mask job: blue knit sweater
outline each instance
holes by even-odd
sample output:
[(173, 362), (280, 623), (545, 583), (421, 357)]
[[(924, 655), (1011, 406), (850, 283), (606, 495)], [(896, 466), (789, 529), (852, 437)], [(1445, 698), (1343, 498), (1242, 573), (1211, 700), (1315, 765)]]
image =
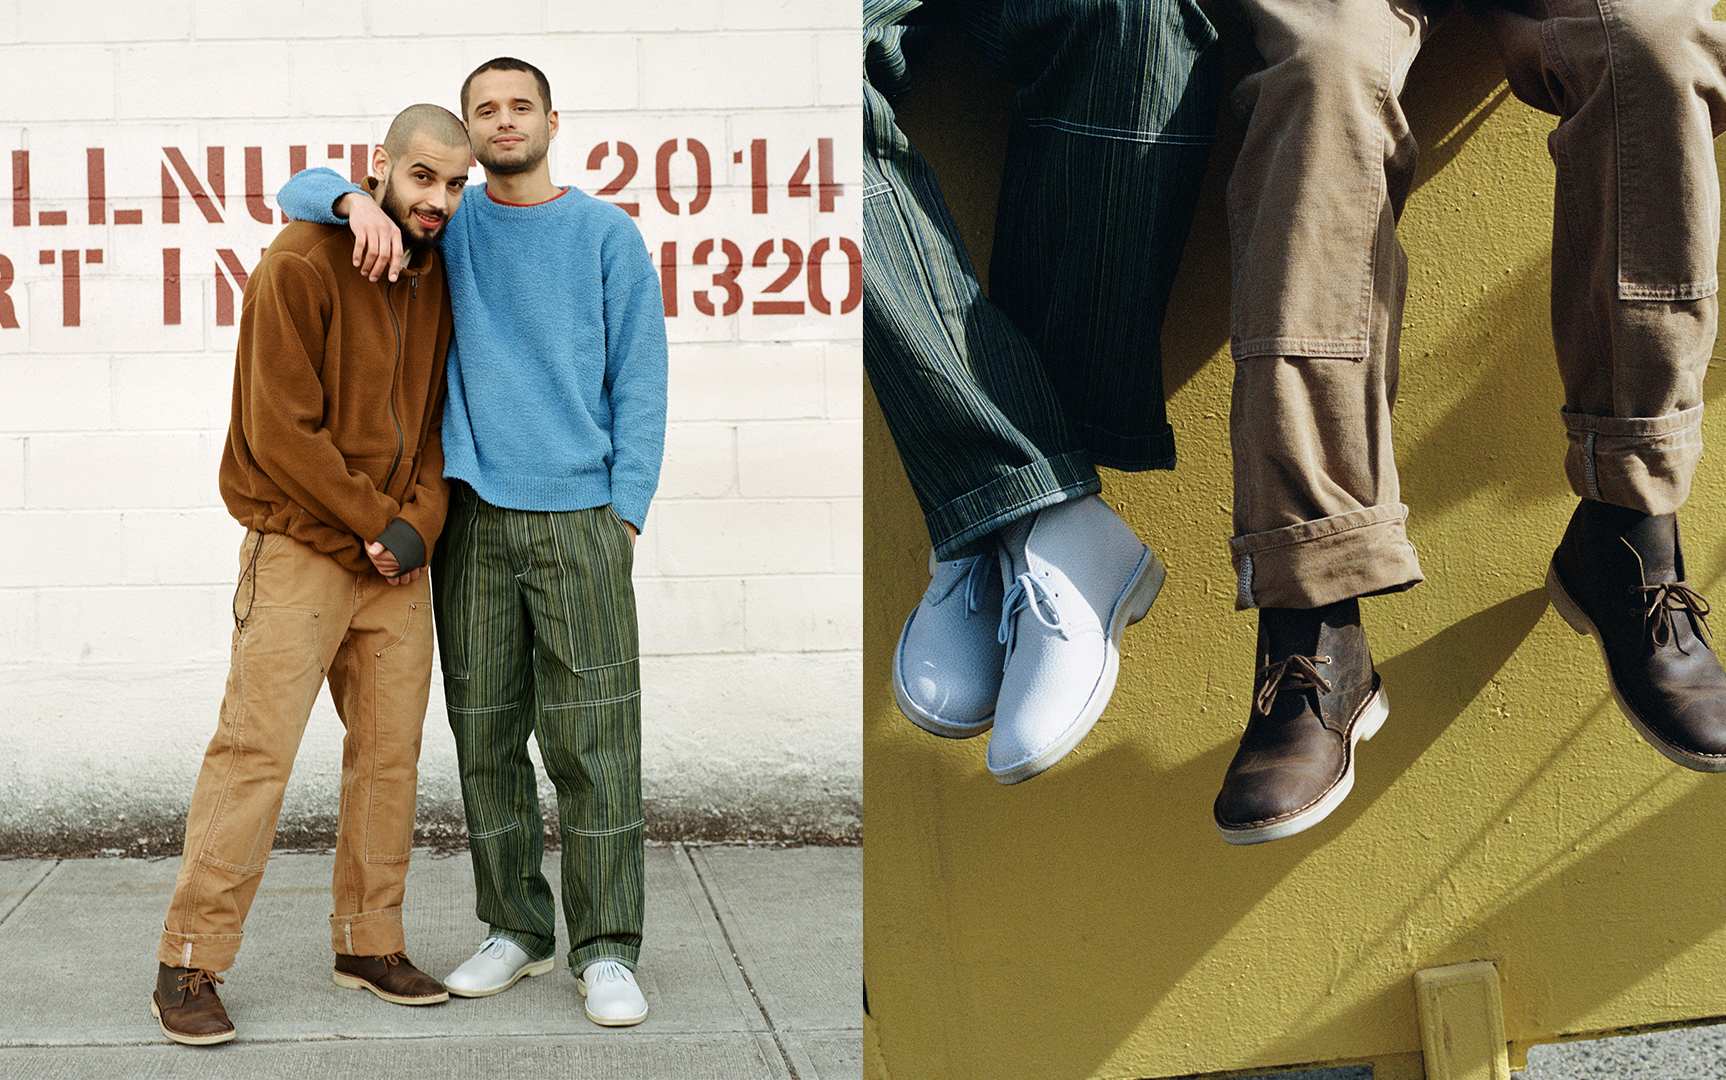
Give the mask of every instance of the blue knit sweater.
[[(657, 483), (663, 455), (667, 386), (667, 344), (659, 282), (639, 232), (624, 211), (573, 189), (547, 203), (523, 207), (494, 202), (483, 184), (469, 187), (440, 240), (453, 306), (456, 333), (448, 352), (448, 395), (442, 430), (446, 477), (467, 481), (484, 500), (500, 507), (530, 510), (572, 510), (612, 504), (621, 518), (641, 529)], [(297, 173), (278, 193), (278, 204), (293, 218), (345, 225), (332, 209), (339, 196), (359, 189), (328, 168)]]

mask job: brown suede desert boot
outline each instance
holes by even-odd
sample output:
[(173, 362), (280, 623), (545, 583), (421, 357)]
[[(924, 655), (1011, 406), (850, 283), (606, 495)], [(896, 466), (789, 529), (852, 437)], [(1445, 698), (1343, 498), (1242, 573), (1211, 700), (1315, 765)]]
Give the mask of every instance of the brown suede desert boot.
[(1551, 562), (1546, 585), (1555, 608), (1576, 632), (1596, 637), (1606, 662), (1610, 689), (1618, 706), (1642, 737), (1668, 759), (1695, 771), (1726, 772), (1726, 674), (1712, 649), (1705, 619), (1710, 605), (1686, 580), (1675, 515), (1654, 516), (1586, 499), (1578, 507)]
[(333, 979), (336, 985), (352, 989), (367, 989), (385, 1001), (406, 1005), (424, 1005), (445, 1002), (449, 999), (448, 991), (440, 981), (415, 968), (403, 951), (385, 956), (366, 957), (337, 954)]
[(224, 981), (211, 971), (171, 966), (159, 962), (158, 978), (151, 1004), (152, 1015), (158, 1019), (162, 1031), (172, 1040), (186, 1045), (209, 1045), (235, 1039), (236, 1030), (216, 992), (215, 984)]
[(1355, 743), (1375, 734), (1388, 714), (1386, 699), (1359, 622), (1358, 601), (1351, 599), (1316, 609), (1261, 609), (1259, 621), (1258, 658), (1253, 710), (1214, 807), (1215, 822), (1223, 838), (1233, 844), (1254, 844), (1287, 837), (1313, 826), (1337, 807), (1353, 787)]

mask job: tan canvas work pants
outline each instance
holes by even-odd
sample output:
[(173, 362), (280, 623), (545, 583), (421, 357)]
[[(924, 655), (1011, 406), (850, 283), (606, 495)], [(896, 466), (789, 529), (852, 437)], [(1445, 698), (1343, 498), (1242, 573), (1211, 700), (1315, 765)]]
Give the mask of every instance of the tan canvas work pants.
[(157, 955), (164, 964), (221, 971), (230, 967), (240, 946), (243, 924), (262, 880), (291, 768), (316, 697), (326, 680), (345, 728), (338, 831), (332, 889), (331, 944), (337, 953), (377, 957), (405, 949), (401, 908), (413, 837), (418, 758), (430, 684), (433, 629), (429, 580), (391, 587), (376, 572), (353, 573), (317, 551), (284, 535), (253, 533), (242, 543), (230, 672), (216, 732), (207, 748), (190, 805), (184, 854)]
[[(1413, 0), (1242, 0), (1264, 65), (1241, 81), (1236, 100), (1249, 125), (1228, 193), (1233, 259), (1232, 346), (1236, 367), (1231, 421), (1235, 491), (1233, 558), (1239, 578), (1238, 607), (1313, 607), (1354, 596), (1407, 588), (1423, 579), (1406, 527), (1390, 437), (1407, 266), (1394, 227), (1411, 185), (1417, 150), (1399, 102), (1405, 79), (1432, 21), (1428, 9)], [(1524, 100), (1561, 118), (1548, 143), (1556, 167), (1551, 320), (1564, 393), (1568, 480), (1577, 495), (1655, 513), (1673, 512), (1684, 500), (1701, 450), (1702, 379), (1715, 339), (1719, 194), (1712, 139), (1726, 127), (1726, 35), (1701, 0), (1532, 0), (1492, 18), (1513, 90)]]

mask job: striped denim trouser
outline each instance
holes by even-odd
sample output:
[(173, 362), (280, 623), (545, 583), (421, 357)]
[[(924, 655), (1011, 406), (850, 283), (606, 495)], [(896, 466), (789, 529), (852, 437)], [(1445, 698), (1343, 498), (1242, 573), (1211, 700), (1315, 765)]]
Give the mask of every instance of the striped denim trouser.
[(561, 891), (571, 942), (568, 962), (576, 972), (598, 959), (614, 959), (634, 969), (641, 941), (644, 901), (638, 646), (630, 535), (610, 506), (567, 512), (518, 511), (489, 505), (460, 481), (452, 482), (452, 506), (433, 561), (434, 612), (450, 722), (454, 733), (476, 885), (478, 918), (537, 958), (549, 956), (555, 947), (555, 915), (550, 888), (541, 871), (543, 823), (527, 740), (532, 733), (556, 793), (562, 838)]
[[(865, 365), (940, 559), (979, 551), (979, 541), (1012, 520), (1050, 504), (1100, 490), (1094, 463), (1129, 470), (1173, 468), (1176, 450), (1163, 399), (1159, 333), (1207, 162), (1221, 89), (1221, 58), (1212, 26), (1189, 0), (868, 0), (864, 4)], [(900, 129), (892, 105), (908, 88), (907, 46), (948, 18), (956, 18), (993, 67), (1020, 86), (1014, 102), (986, 299), (931, 170)]]

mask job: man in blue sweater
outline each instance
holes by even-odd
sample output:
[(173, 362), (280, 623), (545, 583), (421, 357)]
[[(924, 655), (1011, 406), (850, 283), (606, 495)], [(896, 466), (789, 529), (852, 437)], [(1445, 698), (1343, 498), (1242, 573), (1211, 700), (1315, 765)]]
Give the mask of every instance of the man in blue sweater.
[[(452, 507), (432, 564), (437, 629), (450, 723), (454, 731), (477, 890), (477, 916), (491, 927), (478, 952), (445, 980), (451, 993), (472, 997), (491, 995), (554, 967), (555, 915), (551, 890), (541, 871), (543, 825), (526, 740), (533, 733), (557, 794), (562, 837), (561, 897), (572, 941), (567, 956), (592, 1021), (613, 1027), (640, 1023), (648, 1007), (635, 979), (644, 904), (640, 760), (638, 640), (631, 572), (633, 547), (659, 479), (666, 409), (667, 348), (659, 281), (638, 230), (622, 210), (550, 180), (547, 150), (559, 126), (545, 75), (532, 65), (506, 56), (482, 64), (461, 87), (463, 118), (486, 181), (448, 222), (442, 244), (455, 318), (443, 436)], [(371, 279), (400, 270), (400, 232), (354, 187), (328, 169), (295, 176), (279, 193), (281, 207), (296, 218), (349, 223), (356, 235), (354, 261)]]

